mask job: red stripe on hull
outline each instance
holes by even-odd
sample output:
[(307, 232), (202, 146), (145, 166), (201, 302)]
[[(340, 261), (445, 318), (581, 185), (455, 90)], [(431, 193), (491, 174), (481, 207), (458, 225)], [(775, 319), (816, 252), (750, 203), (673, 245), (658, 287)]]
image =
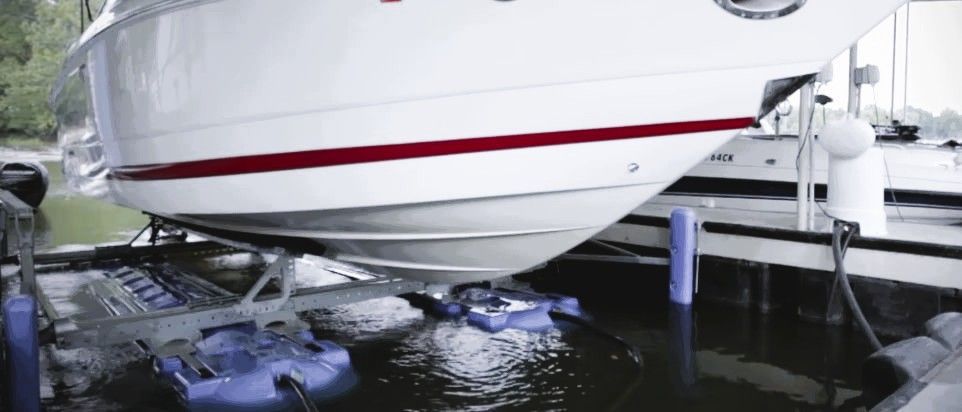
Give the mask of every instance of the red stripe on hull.
[(125, 180), (159, 180), (196, 178), (289, 170), (426, 157), (525, 148), (606, 141), (704, 132), (741, 129), (749, 126), (754, 122), (753, 118), (726, 119), (565, 131), (410, 143), (317, 150), (244, 156), (162, 164), (117, 167), (111, 170), (110, 178)]

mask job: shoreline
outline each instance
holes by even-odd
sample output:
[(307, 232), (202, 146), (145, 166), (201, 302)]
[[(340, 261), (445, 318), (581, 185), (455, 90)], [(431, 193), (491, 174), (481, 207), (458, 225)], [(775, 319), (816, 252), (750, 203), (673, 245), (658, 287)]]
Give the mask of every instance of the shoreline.
[(62, 155), (58, 149), (54, 147), (38, 151), (17, 149), (6, 147), (0, 147), (0, 163), (8, 161), (35, 161), (44, 162), (59, 161), (62, 159)]

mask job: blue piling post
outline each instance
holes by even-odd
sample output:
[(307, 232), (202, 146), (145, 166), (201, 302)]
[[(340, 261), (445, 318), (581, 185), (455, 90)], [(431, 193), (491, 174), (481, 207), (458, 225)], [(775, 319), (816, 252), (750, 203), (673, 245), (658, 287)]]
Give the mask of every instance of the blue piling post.
[(670, 259), (669, 348), (670, 380), (677, 394), (685, 398), (693, 398), (697, 392), (697, 368), (695, 360), (692, 305), (694, 296), (697, 268), (696, 260), (698, 227), (697, 216), (693, 210), (686, 208), (677, 208), (671, 211), (670, 222)]
[(693, 399), (697, 397), (698, 391), (698, 370), (695, 352), (695, 332), (692, 305), (669, 304), (668, 353), (668, 366), (669, 380), (677, 395), (685, 399)]
[(695, 256), (697, 245), (697, 216), (693, 210), (686, 208), (676, 208), (671, 212), (670, 221), (670, 281), (669, 290), (671, 303), (682, 305), (691, 305), (693, 301), (696, 271)]
[(7, 362), (7, 401), (11, 411), (26, 412), (40, 412), (40, 390), (37, 309), (34, 297), (27, 295), (17, 295), (9, 298), (3, 303), (4, 335), (6, 340)]

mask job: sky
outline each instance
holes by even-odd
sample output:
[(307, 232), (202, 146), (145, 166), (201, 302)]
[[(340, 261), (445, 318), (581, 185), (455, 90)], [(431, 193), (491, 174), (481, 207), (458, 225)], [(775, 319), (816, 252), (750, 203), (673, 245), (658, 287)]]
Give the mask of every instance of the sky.
[[(889, 17), (859, 41), (859, 67), (870, 63), (880, 68), (880, 81), (875, 87), (875, 95), (870, 87), (863, 88), (862, 101), (863, 106), (876, 102), (887, 111), (891, 104), (893, 92), (892, 81), (894, 72), (895, 82), (894, 92), (896, 113), (902, 109), (905, 93), (905, 44), (906, 20), (908, 20), (908, 50), (909, 54), (907, 96), (908, 105), (921, 108), (936, 114), (947, 108), (962, 113), (962, 1), (913, 2), (908, 12), (904, 6), (896, 15)], [(847, 51), (833, 61), (834, 80), (821, 88), (820, 93), (828, 95), (835, 100), (834, 107), (844, 108), (847, 102), (848, 56)], [(893, 71), (893, 29), (896, 37), (896, 59)]]

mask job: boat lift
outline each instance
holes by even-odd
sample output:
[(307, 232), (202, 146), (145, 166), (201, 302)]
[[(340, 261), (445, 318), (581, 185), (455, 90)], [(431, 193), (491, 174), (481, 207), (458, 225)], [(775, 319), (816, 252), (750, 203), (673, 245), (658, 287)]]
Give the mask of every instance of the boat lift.
[[(5, 300), (3, 330), (9, 335), (9, 362), (5, 372), (17, 377), (7, 389), (17, 410), (32, 411), (39, 407), (38, 347), (51, 343), (62, 349), (100, 347), (133, 342), (153, 358), (156, 375), (170, 384), (190, 409), (245, 405), (255, 410), (290, 408), (296, 393), (307, 406), (308, 398), (342, 384), (338, 381), (351, 366), (347, 351), (332, 342), (315, 339), (307, 324), (298, 318), (298, 313), (391, 296), (402, 296), (437, 316), (466, 318), (468, 323), (494, 333), (505, 328), (539, 330), (553, 326), (553, 315), (575, 323), (582, 314), (576, 298), (497, 289), (457, 288), (381, 275), (321, 257), (316, 245), (288, 244), (284, 238), (269, 239), (217, 232), (152, 216), (150, 223), (127, 244), (102, 246), (87, 250), (34, 254), (34, 209), (9, 192), (0, 190), (0, 263), (19, 266), (19, 294)], [(181, 258), (210, 258), (243, 253), (258, 255), (268, 261), (253, 285), (243, 293), (232, 292), (166, 261)], [(67, 314), (58, 309), (38, 278), (38, 271), (55, 273), (92, 269), (104, 275), (84, 284), (72, 298), (87, 310)], [(309, 253), (325, 272), (344, 278), (339, 283), (297, 288), (295, 282), (296, 262)], [(261, 390), (255, 394), (245, 389), (256, 379)], [(293, 391), (279, 391), (276, 385), (291, 384)], [(194, 234), (209, 240), (193, 241), (186, 234)], [(175, 235), (161, 237), (162, 230)]]
[[(296, 319), (296, 313), (382, 297), (392, 296), (424, 290), (425, 283), (384, 276), (375, 276), (362, 280), (353, 279), (346, 283), (303, 289), (294, 289), (294, 261), (298, 256), (275, 250), (266, 250), (253, 245), (219, 239), (220, 243), (208, 241), (135, 246), (131, 245), (103, 246), (90, 250), (33, 255), (32, 230), (32, 209), (7, 192), (0, 192), (4, 212), (3, 221), (11, 220), (17, 234), (18, 257), (4, 262), (20, 264), (21, 293), (35, 296), (47, 321), (44, 329), (59, 347), (68, 348), (109, 345), (139, 340), (158, 343), (191, 336), (199, 330), (252, 321), (262, 328), (276, 322)], [(91, 319), (79, 319), (61, 315), (38, 285), (34, 266), (94, 264), (106, 262), (131, 262), (179, 256), (213, 256), (242, 250), (277, 254), (277, 259), (267, 267), (250, 290), (242, 295), (222, 291), (218, 296), (169, 309), (151, 310), (130, 305), (130, 313)], [(114, 301), (134, 301), (129, 291), (112, 290)], [(281, 287), (279, 292), (267, 294), (260, 293), (272, 279)], [(9, 237), (4, 237), (4, 243), (10, 242)]]
[[(39, 375), (36, 348), (50, 342), (63, 349), (111, 345), (133, 342), (153, 357), (156, 374), (171, 384), (189, 407), (209, 407), (221, 403), (246, 404), (251, 407), (290, 407), (293, 392), (303, 399), (341, 375), (327, 373), (351, 367), (347, 352), (332, 342), (315, 340), (306, 323), (296, 316), (301, 312), (426, 290), (425, 283), (365, 272), (336, 263), (326, 271), (345, 277), (342, 283), (302, 288), (295, 288), (295, 261), (302, 255), (289, 251), (204, 235), (217, 241), (179, 241), (157, 244), (158, 232), (166, 223), (157, 217), (128, 244), (96, 247), (90, 250), (34, 254), (34, 209), (9, 192), (0, 190), (0, 255), (3, 263), (19, 265), (20, 294), (5, 301), (3, 329), (10, 338), (5, 371), (18, 379), (8, 379), (7, 400), (19, 410), (39, 410)], [(277, 257), (263, 269), (262, 274), (245, 293), (233, 293), (170, 265), (156, 264), (170, 258), (213, 257), (244, 252)], [(60, 313), (38, 280), (38, 271), (85, 269), (101, 270), (106, 276), (83, 286), (101, 309), (74, 314)], [(248, 379), (287, 381), (296, 390), (283, 392), (268, 384), (254, 396), (239, 388), (241, 379), (228, 379), (234, 375)], [(150, 241), (145, 244), (134, 244), (150, 228)], [(144, 267), (158, 269), (162, 276), (151, 276)], [(278, 291), (268, 290), (272, 280)]]

